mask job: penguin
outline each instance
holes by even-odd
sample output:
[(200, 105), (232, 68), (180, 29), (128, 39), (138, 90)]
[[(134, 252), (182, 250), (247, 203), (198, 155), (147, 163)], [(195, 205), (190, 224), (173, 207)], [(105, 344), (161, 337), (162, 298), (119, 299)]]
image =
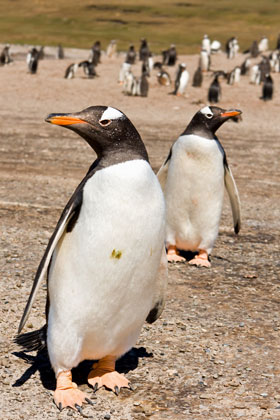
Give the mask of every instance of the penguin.
[(149, 74), (145, 71), (143, 71), (139, 80), (139, 96), (143, 97), (147, 97), (148, 95), (149, 87), (149, 83), (147, 77), (149, 77)]
[(259, 54), (258, 44), (256, 40), (254, 41), (253, 42), (250, 48), (250, 53), (252, 58), (256, 58)]
[(250, 84), (260, 84), (261, 77), (261, 73), (260, 68), (258, 64), (256, 64), (252, 66), (250, 70)]
[(126, 72), (124, 79), (123, 88), (123, 92), (125, 95), (132, 96), (133, 94), (133, 89), (136, 82), (135, 77), (132, 72), (131, 70), (130, 70)]
[(221, 93), (221, 87), (218, 79), (220, 74), (218, 72), (216, 75), (215, 73), (214, 79), (210, 85), (208, 92), (208, 101), (211, 103), (217, 103), (220, 101)]
[(217, 40), (213, 40), (211, 44), (210, 49), (211, 54), (215, 54), (221, 51), (221, 42)]
[(64, 50), (61, 44), (59, 44), (57, 48), (57, 59), (64, 59)]
[(202, 49), (200, 53), (200, 60), (199, 64), (203, 72), (206, 72), (210, 70), (211, 61), (209, 53), (204, 49)]
[(44, 47), (45, 46), (41, 46), (38, 52), (38, 58), (39, 60), (43, 60), (45, 56)]
[(10, 64), (13, 61), (11, 57), (9, 52), (10, 46), (8, 43), (3, 49), (0, 55), (0, 65)]
[(236, 37), (231, 37), (226, 43), (226, 50), (227, 58), (231, 59), (235, 58), (236, 54), (238, 53), (239, 49), (238, 41), (237, 41)]
[(37, 72), (38, 66), (39, 55), (39, 51), (34, 47), (29, 53), (27, 57), (28, 69), (31, 74), (35, 74)]
[(117, 50), (117, 45), (116, 40), (111, 40), (107, 48), (106, 53), (107, 57), (111, 58), (115, 56), (116, 56)]
[(258, 45), (258, 49), (260, 53), (262, 53), (268, 51), (269, 48), (268, 43), (268, 38), (265, 36), (263, 36), (259, 42)]
[(209, 56), (211, 52), (211, 43), (209, 38), (207, 34), (205, 34), (202, 41), (201, 48), (201, 49), (206, 51)]
[(131, 64), (130, 64), (126, 62), (124, 62), (121, 67), (120, 70), (119, 74), (119, 78), (118, 83), (122, 85), (124, 82), (126, 73), (130, 71), (131, 69)]
[(189, 73), (186, 68), (186, 64), (185, 63), (181, 63), (178, 67), (175, 80), (175, 90), (171, 93), (178, 96), (182, 96), (185, 92), (185, 90), (187, 86), (189, 78)]
[(165, 86), (170, 86), (171, 82), (171, 78), (168, 72), (167, 72), (162, 68), (157, 74), (157, 79), (159, 84)]
[(79, 63), (73, 63), (69, 65), (66, 69), (65, 73), (64, 78), (69, 79), (71, 79), (75, 77), (75, 74), (77, 70), (79, 65), (77, 64)]
[(269, 58), (263, 55), (262, 58), (261, 62), (259, 63), (260, 77), (260, 82), (263, 82), (265, 79), (266, 75), (270, 73), (271, 69), (270, 61)]
[(166, 61), (167, 66), (174, 66), (176, 63), (177, 59), (177, 55), (176, 46), (173, 44), (172, 43), (167, 53), (167, 63)]
[(239, 83), (240, 79), (241, 69), (239, 66), (236, 66), (232, 71), (228, 73), (227, 78), (227, 84), (232, 85), (238, 83)]
[(87, 60), (83, 61), (78, 64), (78, 67), (83, 67), (84, 72), (87, 77), (90, 78), (95, 78), (93, 77), (97, 76), (93, 62), (91, 62)]
[(247, 57), (243, 62), (241, 65), (241, 75), (245, 75), (248, 74), (248, 70), (249, 72), (251, 62), (249, 58)]
[(127, 52), (125, 62), (132, 65), (133, 64), (135, 64), (136, 57), (136, 53), (134, 45), (130, 45), (129, 50)]
[(149, 57), (150, 51), (148, 45), (147, 40), (143, 38), (141, 41), (139, 52), (139, 60), (142, 61), (147, 61)]
[(185, 130), (173, 145), (167, 158), (157, 174), (165, 195), (167, 216), (166, 242), (168, 261), (184, 261), (184, 258), (180, 256), (178, 250), (192, 251), (199, 253), (188, 263), (195, 266), (211, 267), (209, 257), (213, 248), (218, 232), (222, 208), (225, 185), (231, 202), (235, 234), (239, 232), (241, 225), (239, 194), (235, 182), (227, 161), (225, 151), (215, 134), (218, 128), (226, 121), (241, 114), (241, 110), (225, 110), (215, 106), (206, 106), (196, 113)]
[(193, 78), (192, 86), (195, 87), (201, 87), (203, 79), (203, 76), (202, 71), (200, 66), (199, 65), (195, 72)]
[(47, 344), (50, 361), (56, 377), (55, 403), (60, 410), (67, 406), (82, 412), (82, 403), (91, 402), (72, 380), (71, 369), (86, 359), (97, 360), (88, 376), (88, 382), (96, 390), (103, 386), (118, 393), (122, 387), (130, 387), (129, 381), (115, 370), (115, 361), (135, 344), (145, 320), (151, 324), (157, 319), (163, 308), (166, 283), (166, 255), (164, 246), (165, 224), (165, 201), (159, 182), (149, 163), (146, 149), (137, 130), (131, 122), (120, 110), (105, 106), (92, 106), (80, 112), (69, 114), (51, 114), (46, 118), (47, 122), (68, 128), (83, 137), (98, 156), (64, 209), (40, 263), (26, 307), (19, 326), (19, 334), (25, 324), (43, 278), (47, 274), (48, 293), (47, 298), (47, 324), (40, 330), (18, 336), (16, 342), (28, 348), (37, 349), (43, 336)]
[(270, 74), (269, 73), (265, 75), (265, 77), (262, 88), (262, 95), (261, 99), (265, 101), (270, 100), (272, 100), (273, 94), (273, 80)]
[(95, 67), (101, 62), (101, 45), (100, 41), (96, 41), (93, 45), (91, 49), (90, 56), (88, 61), (93, 63)]

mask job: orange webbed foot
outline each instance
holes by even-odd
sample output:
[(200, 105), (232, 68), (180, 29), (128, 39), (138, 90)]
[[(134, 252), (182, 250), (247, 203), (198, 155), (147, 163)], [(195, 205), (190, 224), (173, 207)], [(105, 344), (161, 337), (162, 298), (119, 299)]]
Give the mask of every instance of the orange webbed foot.
[(208, 259), (208, 253), (205, 251), (204, 250), (200, 250), (198, 255), (197, 255), (191, 260), (189, 262), (190, 265), (194, 265), (198, 267), (204, 267), (208, 268), (211, 267), (211, 264), (209, 260)]
[(88, 403), (93, 405), (92, 401), (87, 397), (85, 393), (79, 390), (76, 383), (72, 382), (72, 376), (71, 371), (63, 371), (58, 374), (57, 379), (57, 384), (56, 389), (54, 393), (54, 401), (56, 405), (60, 411), (64, 408), (69, 407), (82, 413), (82, 403)]
[(167, 253), (167, 258), (168, 262), (184, 262), (187, 260), (184, 257), (180, 256), (177, 250), (176, 246), (172, 245), (171, 244), (168, 248)]
[(88, 379), (88, 383), (93, 387), (95, 391), (104, 386), (108, 389), (113, 391), (118, 396), (120, 389), (125, 387), (127, 388), (131, 388), (129, 381), (121, 374), (115, 371), (115, 361), (116, 361), (115, 357), (110, 356), (106, 356), (105, 358), (99, 360), (99, 362), (94, 364), (92, 369), (89, 374)]

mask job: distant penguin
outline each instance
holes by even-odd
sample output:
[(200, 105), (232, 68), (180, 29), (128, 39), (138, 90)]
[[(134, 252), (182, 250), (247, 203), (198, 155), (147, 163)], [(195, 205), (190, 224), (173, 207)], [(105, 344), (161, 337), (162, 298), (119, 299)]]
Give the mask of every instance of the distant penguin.
[(177, 53), (176, 48), (174, 44), (171, 44), (170, 49), (169, 47), (167, 58), (167, 63), (166, 61), (167, 66), (174, 66), (176, 64), (177, 58)]
[(201, 87), (203, 79), (203, 76), (202, 71), (200, 65), (196, 70), (194, 74), (193, 79), (192, 86), (195, 87)]
[(142, 61), (147, 61), (149, 57), (150, 52), (147, 41), (146, 39), (141, 39), (141, 43), (139, 51), (139, 60)]
[(84, 178), (80, 183), (63, 211), (38, 268), (31, 292), (19, 326), (19, 334), (26, 322), (39, 289), (46, 274), (48, 291), (47, 295), (46, 324), (42, 329), (17, 336), (16, 342), (28, 349), (41, 349), (46, 341), (50, 361), (56, 377), (56, 387), (53, 400), (60, 410), (69, 407), (82, 413), (82, 403), (93, 404), (86, 393), (82, 392), (72, 380), (72, 369), (84, 360), (95, 360), (87, 378), (88, 384), (96, 390), (104, 386), (118, 395), (122, 387), (130, 388), (130, 382), (115, 369), (116, 360), (134, 346), (145, 321), (152, 323), (159, 317), (163, 309), (166, 284), (166, 258), (164, 246), (165, 222), (165, 201), (159, 182), (150, 165), (146, 149), (137, 130), (125, 114), (115, 108), (104, 106), (92, 106), (80, 112), (69, 114), (52, 114), (45, 118), (47, 122), (70, 129), (85, 139), (97, 156)]
[(258, 44), (256, 40), (254, 41), (253, 42), (250, 48), (250, 53), (252, 58), (256, 58), (259, 54)]
[(149, 83), (147, 78), (148, 76), (147, 72), (143, 71), (141, 76), (139, 80), (139, 96), (143, 97), (147, 97), (148, 95), (149, 87)]
[(169, 50), (163, 50), (161, 54), (162, 54), (162, 65), (167, 65), (168, 57)]
[(130, 46), (127, 52), (125, 62), (132, 65), (133, 64), (135, 64), (136, 56), (136, 52), (134, 46), (135, 45), (130, 45)]
[(123, 84), (124, 82), (126, 73), (131, 70), (131, 64), (130, 64), (126, 62), (125, 62), (123, 63), (122, 63), (119, 73), (119, 78), (118, 82), (119, 84)]
[(247, 57), (243, 62), (241, 65), (241, 75), (244, 75), (248, 74), (250, 68), (250, 64), (251, 64), (250, 58)]
[(116, 56), (117, 50), (117, 45), (116, 40), (111, 40), (107, 48), (106, 53), (107, 57), (112, 58)]
[(13, 61), (11, 57), (9, 52), (10, 46), (8, 43), (3, 49), (0, 55), (0, 65), (10, 64)]
[(171, 78), (168, 72), (167, 72), (163, 69), (161, 69), (157, 74), (157, 79), (159, 84), (165, 86), (170, 86), (171, 84)]
[(211, 54), (215, 54), (221, 51), (221, 42), (217, 41), (219, 40), (214, 40), (211, 44), (210, 48)]
[(261, 99), (265, 101), (270, 100), (272, 100), (273, 96), (273, 80), (270, 74), (266, 74), (265, 77), (262, 88), (262, 95)]
[(236, 66), (232, 71), (228, 73), (227, 80), (227, 84), (232, 85), (239, 83), (240, 79), (241, 72), (241, 68), (238, 66)]
[(175, 88), (173, 92), (172, 92), (174, 95), (181, 96), (184, 94), (189, 80), (189, 73), (186, 68), (186, 64), (184, 63), (180, 63), (182, 64), (179, 64), (176, 74), (175, 83)]
[(210, 70), (210, 65), (211, 63), (210, 56), (206, 50), (204, 48), (200, 53), (200, 66), (202, 71), (205, 72), (206, 72)]
[(65, 73), (64, 78), (69, 79), (73, 79), (75, 76), (75, 74), (77, 70), (79, 65), (77, 64), (79, 63), (73, 63), (69, 65), (66, 69)]
[(64, 59), (64, 50), (61, 44), (59, 44), (57, 48), (57, 59)]
[(239, 195), (236, 185), (227, 161), (225, 152), (215, 133), (224, 122), (241, 114), (239, 110), (226, 110), (213, 106), (207, 106), (196, 113), (186, 129), (174, 143), (165, 162), (158, 172), (158, 178), (160, 182), (165, 196), (167, 211), (166, 244), (169, 262), (184, 261), (183, 257), (179, 255), (178, 250), (190, 251), (199, 253), (188, 263), (197, 266), (210, 267), (209, 257), (218, 234), (224, 195), (224, 188), (226, 187), (231, 203), (235, 234), (239, 232), (241, 224)]
[(211, 103), (217, 103), (220, 101), (221, 93), (221, 87), (218, 78), (219, 78), (219, 74), (215, 74), (214, 79), (210, 85), (208, 92), (208, 101)]
[(270, 53), (269, 59), (270, 63), (271, 71), (277, 72), (277, 74), (280, 70), (280, 57), (279, 50), (276, 50)]
[(93, 77), (97, 76), (94, 64), (91, 62), (87, 60), (83, 61), (78, 64), (78, 67), (82, 67), (85, 74), (88, 78), (95, 78)]
[(134, 86), (136, 82), (135, 77), (130, 69), (125, 73), (123, 87), (123, 92), (125, 95), (132, 96), (134, 93)]
[(265, 36), (263, 36), (259, 42), (258, 45), (258, 49), (260, 53), (264, 53), (264, 52), (268, 51), (269, 48), (268, 43), (268, 38)]
[(263, 55), (262, 58), (261, 62), (259, 63), (260, 75), (260, 82), (263, 82), (265, 80), (266, 76), (266, 75), (270, 73), (271, 69), (269, 58)]
[(43, 60), (45, 56), (44, 47), (45, 46), (41, 46), (38, 53), (38, 58), (39, 60)]
[(88, 62), (89, 61), (93, 63), (95, 67), (101, 62), (101, 43), (100, 41), (96, 41), (93, 45), (91, 49), (91, 50)]
[(36, 48), (32, 48), (30, 52), (28, 53), (27, 60), (28, 66), (28, 70), (31, 74), (35, 74), (37, 71), (38, 67), (39, 53), (37, 49)]
[(260, 84), (261, 78), (261, 73), (260, 68), (258, 64), (254, 65), (253, 65), (250, 70), (250, 84)]
[(201, 49), (206, 51), (209, 56), (211, 53), (211, 42), (207, 34), (205, 34), (202, 41), (201, 48)]
[(226, 43), (226, 50), (227, 58), (232, 59), (237, 55), (239, 48), (238, 42), (236, 38), (237, 37), (231, 37)]

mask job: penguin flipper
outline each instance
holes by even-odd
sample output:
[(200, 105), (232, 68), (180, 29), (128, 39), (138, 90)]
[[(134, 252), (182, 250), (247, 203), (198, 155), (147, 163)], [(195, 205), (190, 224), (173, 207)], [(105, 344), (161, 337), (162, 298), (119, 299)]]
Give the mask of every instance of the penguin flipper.
[(71, 231), (73, 227), (73, 220), (76, 221), (79, 213), (82, 202), (82, 188), (83, 180), (71, 198), (63, 211), (55, 229), (50, 239), (44, 254), (37, 270), (31, 291), (22, 317), (20, 323), (18, 330), (18, 334), (20, 333), (26, 322), (38, 291), (40, 285), (47, 271), (52, 255), (59, 240), (62, 236), (65, 231)]
[(232, 212), (234, 225), (234, 230), (237, 235), (240, 230), (241, 226), (241, 211), (239, 195), (237, 187), (231, 171), (227, 163), (226, 163), (224, 167), (225, 168), (225, 172), (224, 176), (225, 186), (228, 193), (231, 205)]
[(167, 176), (169, 167), (169, 163), (172, 155), (172, 147), (166, 160), (159, 170), (157, 174), (158, 179), (160, 183), (162, 189), (164, 192)]
[(168, 273), (167, 266), (167, 260), (166, 251), (164, 246), (163, 250), (160, 264), (156, 280), (156, 292), (153, 301), (152, 309), (150, 311), (145, 321), (150, 324), (154, 323), (160, 316), (164, 308), (165, 304), (165, 295), (167, 284)]

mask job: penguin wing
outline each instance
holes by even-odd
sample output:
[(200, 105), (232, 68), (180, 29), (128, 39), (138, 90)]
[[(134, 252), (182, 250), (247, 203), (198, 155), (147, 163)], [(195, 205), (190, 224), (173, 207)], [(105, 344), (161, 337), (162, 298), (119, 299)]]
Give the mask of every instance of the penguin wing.
[(146, 319), (146, 322), (151, 323), (155, 322), (160, 316), (164, 308), (165, 302), (165, 293), (167, 285), (168, 270), (167, 269), (167, 260), (165, 246), (163, 248), (162, 255), (158, 272), (156, 280), (156, 286), (155, 284), (156, 289), (155, 294), (153, 300), (152, 308), (149, 313)]
[(237, 235), (240, 230), (241, 226), (241, 212), (239, 195), (237, 187), (232, 173), (225, 159), (224, 169), (225, 167), (224, 180), (226, 189), (228, 193), (231, 205), (232, 212), (234, 225), (234, 230)]
[(62, 236), (65, 231), (71, 231), (79, 215), (79, 212), (82, 204), (83, 190), (83, 186), (87, 178), (86, 176), (79, 185), (70, 199), (63, 211), (55, 229), (50, 239), (44, 254), (37, 270), (31, 291), (18, 329), (18, 333), (20, 333), (26, 322), (38, 291), (40, 285), (46, 273), (54, 251), (57, 244), (59, 240)]
[(159, 170), (157, 174), (158, 179), (160, 183), (162, 189), (164, 192), (167, 176), (169, 167), (169, 163), (172, 155), (172, 147), (166, 160)]

